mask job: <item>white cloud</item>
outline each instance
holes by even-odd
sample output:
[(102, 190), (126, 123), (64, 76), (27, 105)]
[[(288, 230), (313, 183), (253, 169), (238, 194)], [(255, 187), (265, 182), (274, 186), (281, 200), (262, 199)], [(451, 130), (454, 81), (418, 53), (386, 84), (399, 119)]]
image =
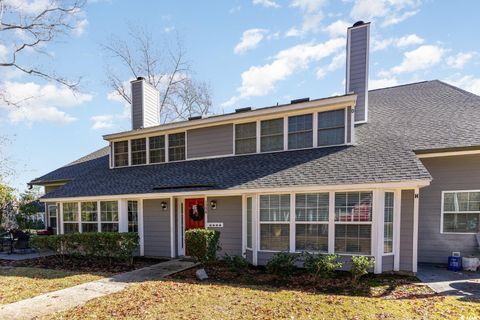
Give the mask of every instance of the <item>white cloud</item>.
[(423, 44), (425, 40), (415, 34), (409, 34), (411, 35), (401, 37), (401, 38), (396, 39), (396, 46), (399, 47), (404, 47), (414, 45)]
[(50, 0), (35, 0), (31, 1), (27, 0), (5, 0), (3, 1), (5, 6), (9, 6), (15, 8), (16, 10), (26, 14), (37, 14), (49, 7), (52, 3), (52, 1)]
[(281, 6), (279, 4), (272, 0), (254, 0), (252, 1), (254, 5), (260, 5), (269, 8), (277, 8)]
[(455, 86), (457, 86), (467, 91), (471, 92), (475, 94), (480, 95), (480, 78), (476, 78), (472, 75), (470, 75), (462, 76), (458, 74), (453, 77), (446, 80), (448, 82)]
[(131, 105), (124, 100), (115, 90), (107, 94), (107, 99), (111, 101), (115, 101), (121, 103), (123, 106), (123, 111), (120, 113), (107, 114), (95, 115), (90, 118), (93, 123), (91, 128), (97, 130), (102, 129), (107, 129), (115, 127), (121, 121), (125, 119), (129, 119), (131, 116)]
[(94, 123), (92, 126), (93, 129), (103, 129), (110, 128), (114, 127), (114, 116), (105, 114), (106, 115), (100, 115), (92, 116), (91, 119)]
[(375, 38), (372, 39), (372, 51), (377, 51), (386, 49), (391, 46), (395, 46), (399, 48), (422, 44), (424, 43), (424, 39), (415, 34), (411, 34), (398, 38), (392, 38), (384, 39), (380, 40)]
[(319, 14), (308, 14), (303, 17), (303, 23), (301, 27), (300, 28), (294, 27), (290, 28), (286, 33), (287, 38), (288, 37), (295, 37), (303, 35), (309, 32), (318, 33), (321, 29), (321, 21), (322, 21), (324, 17), (322, 13), (317, 13)]
[(6, 62), (7, 54), (8, 56), (9, 51), (7, 47), (1, 44), (0, 45), (0, 62)]
[(325, 0), (293, 0), (291, 6), (300, 8), (304, 11), (310, 13), (318, 11), (325, 3)]
[(14, 123), (25, 123), (29, 125), (35, 122), (47, 121), (64, 124), (74, 121), (76, 119), (64, 111), (60, 108), (68, 108), (78, 106), (91, 100), (92, 96), (88, 94), (74, 93), (67, 88), (52, 84), (41, 85), (31, 82), (24, 83), (7, 81), (2, 84), (2, 90), (9, 101), (14, 102), (19, 106), (6, 105), (5, 103), (0, 104), (0, 108), (6, 110), (9, 120)]
[(240, 11), (241, 10), (241, 6), (239, 5), (231, 8), (230, 7), (229, 14), (233, 14)]
[(333, 57), (330, 63), (325, 67), (319, 68), (317, 71), (317, 78), (320, 79), (324, 77), (327, 73), (332, 72), (336, 70), (345, 65), (346, 58), (346, 54), (345, 52), (341, 52)]
[(376, 17), (385, 15), (387, 12), (387, 6), (385, 5), (385, 1), (381, 0), (357, 0), (354, 5), (350, 13), (351, 17), (358, 20), (372, 20)]
[(79, 20), (72, 32), (76, 36), (81, 36), (85, 31), (89, 23), (87, 19), (81, 19), (83, 20)]
[(396, 78), (390, 77), (392, 78), (371, 79), (369, 81), (368, 85), (371, 90), (375, 89), (388, 87), (395, 86), (399, 84), (398, 80)]
[(453, 56), (448, 57), (446, 61), (448, 66), (452, 67), (453, 68), (459, 69), (463, 68), (466, 63), (474, 57), (474, 53), (473, 52), (469, 52), (465, 53), (461, 52)]
[(445, 50), (437, 46), (431, 45), (423, 45), (414, 50), (410, 51), (404, 53), (404, 57), (400, 65), (391, 68), (390, 73), (397, 74), (412, 72), (429, 69), (434, 66), (440, 62), (442, 58)]
[(347, 32), (347, 28), (351, 26), (352, 25), (348, 22), (343, 20), (337, 20), (326, 27), (324, 30), (329, 33), (331, 37), (341, 36), (345, 36)]
[(413, 16), (419, 12), (418, 8), (421, 2), (420, 0), (356, 0), (349, 15), (356, 20), (361, 20), (374, 21), (378, 19), (382, 21), (380, 25), (383, 27), (400, 23), (408, 18)]
[(243, 32), (240, 42), (235, 46), (234, 51), (236, 54), (240, 54), (244, 53), (249, 50), (256, 48), (258, 45), (263, 39), (268, 30), (264, 29), (254, 28), (255, 29), (250, 29)]
[(399, 15), (394, 15), (394, 14), (386, 16), (386, 17), (381, 25), (382, 26), (388, 26), (397, 24), (415, 15), (420, 11), (416, 10), (411, 10), (413, 11), (408, 11), (403, 13)]
[(222, 104), (225, 107), (231, 106), (243, 99), (255, 96), (263, 96), (274, 90), (275, 84), (279, 81), (285, 80), (295, 72), (307, 69), (312, 62), (317, 62), (335, 53), (344, 48), (345, 42), (344, 38), (338, 38), (329, 40), (323, 43), (315, 44), (312, 43), (302, 44), (283, 50), (276, 54), (272, 62), (261, 66), (252, 66), (241, 74), (242, 82), (241, 86), (237, 88), (238, 94)]

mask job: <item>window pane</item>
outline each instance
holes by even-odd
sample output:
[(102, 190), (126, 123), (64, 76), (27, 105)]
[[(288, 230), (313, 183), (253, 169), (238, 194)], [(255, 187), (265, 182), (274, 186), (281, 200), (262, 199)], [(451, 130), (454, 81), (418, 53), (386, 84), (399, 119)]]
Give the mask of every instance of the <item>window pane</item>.
[(82, 223), (82, 233), (89, 232), (98, 232), (98, 223)]
[(122, 141), (118, 142), (114, 142), (114, 166), (116, 167), (123, 166), (127, 166), (128, 164), (128, 141)]
[(305, 250), (308, 251), (317, 251), (328, 252), (328, 224), (296, 224), (296, 237), (295, 241), (296, 245), (296, 250), (301, 251)]
[(248, 198), (247, 199), (247, 246), (248, 248), (252, 248), (252, 215), (253, 209), (252, 198), (250, 197)]
[(289, 251), (289, 224), (260, 224), (260, 249), (262, 250)]
[(394, 208), (394, 192), (385, 192), (384, 211), (384, 253), (389, 253), (393, 252), (393, 230)]
[(480, 200), (480, 192), (474, 191), (465, 191), (463, 192), (452, 192), (444, 193), (443, 204), (443, 232), (476, 233), (479, 231)]
[(311, 194), (296, 194), (296, 221), (328, 221), (329, 209), (329, 193), (313, 193)]
[(336, 110), (318, 113), (318, 146), (345, 144), (345, 116), (344, 109)]
[(149, 137), (149, 143), (150, 163), (161, 163), (165, 162), (165, 136), (157, 136), (153, 137)]
[(88, 221), (92, 222), (96, 222), (97, 220), (97, 202), (82, 202), (81, 205), (81, 218), (82, 222)]
[(64, 232), (65, 234), (70, 233), (75, 233), (79, 232), (78, 225), (78, 223), (64, 223)]
[(78, 221), (78, 207), (77, 203), (64, 203), (63, 206), (63, 221), (67, 221), (65, 222), (72, 221)]
[(327, 129), (318, 130), (318, 145), (320, 146), (335, 145), (344, 144), (345, 142), (345, 131), (343, 127), (339, 128)]
[(260, 195), (260, 221), (289, 221), (290, 217), (290, 195)]
[(101, 226), (101, 231), (104, 232), (118, 232), (118, 223), (102, 223)]
[(283, 118), (279, 119), (267, 120), (261, 122), (261, 152), (276, 151), (283, 150)]
[(132, 165), (135, 165), (146, 164), (146, 140), (145, 138), (141, 138), (139, 139), (135, 139), (131, 140), (131, 146), (132, 152), (131, 150), (132, 156), (131, 154), (132, 160)]
[(138, 232), (138, 202), (136, 201), (128, 201), (128, 232)]
[(292, 149), (305, 148), (312, 147), (313, 143), (313, 134), (312, 121), (313, 117), (310, 113), (306, 115), (294, 116), (288, 118), (288, 149)]
[(241, 124), (235, 125), (235, 153), (238, 154), (256, 153), (256, 122)]
[(335, 221), (372, 221), (372, 200), (373, 192), (336, 192), (335, 195)]
[(101, 209), (101, 221), (113, 221), (118, 222), (118, 205), (117, 201), (102, 201), (101, 203), (100, 201)]
[(371, 225), (340, 224), (336, 224), (335, 227), (335, 252), (339, 253), (343, 253), (364, 254), (369, 255), (371, 251)]
[(454, 202), (455, 194), (453, 193), (445, 193), (444, 196), (444, 211), (455, 211), (455, 206)]
[(181, 132), (183, 133), (172, 134), (168, 135), (169, 147), (169, 161), (176, 161), (185, 160), (185, 133)]

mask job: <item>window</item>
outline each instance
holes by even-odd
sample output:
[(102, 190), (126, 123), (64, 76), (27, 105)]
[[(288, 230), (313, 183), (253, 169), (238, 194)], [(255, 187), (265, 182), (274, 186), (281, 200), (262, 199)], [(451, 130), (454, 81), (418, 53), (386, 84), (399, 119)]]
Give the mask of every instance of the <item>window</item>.
[(182, 133), (170, 134), (168, 136), (169, 161), (174, 161), (185, 160), (185, 134), (183, 131)]
[(136, 201), (128, 201), (128, 232), (138, 232), (138, 202)]
[(138, 139), (135, 139), (131, 140), (131, 157), (132, 165), (139, 165), (146, 164), (146, 138), (142, 138)]
[(122, 141), (118, 142), (114, 142), (114, 165), (115, 167), (128, 166), (128, 141)]
[(149, 151), (150, 163), (161, 163), (165, 162), (165, 136), (157, 136), (153, 137), (149, 137)]
[(55, 230), (57, 229), (57, 206), (55, 205), (49, 205), (48, 208), (49, 222), (48, 220), (49, 225), (47, 225)]
[(118, 201), (100, 201), (101, 215), (101, 232), (118, 232)]
[(256, 153), (256, 122), (240, 124), (235, 125), (235, 154), (241, 154)]
[(81, 214), (82, 228), (82, 232), (98, 232), (98, 211), (97, 202), (82, 202), (81, 205)]
[(288, 149), (294, 149), (307, 148), (312, 147), (313, 141), (312, 114), (306, 114), (308, 115), (293, 116), (288, 118)]
[(252, 248), (252, 222), (253, 214), (252, 216), (253, 210), (253, 206), (252, 197), (248, 197), (247, 200), (247, 206), (246, 210), (247, 216), (246, 220), (247, 244), (247, 248)]
[(339, 192), (335, 194), (335, 252), (340, 253), (365, 254), (368, 255), (371, 251), (371, 232), (372, 210), (372, 202), (373, 192)]
[(261, 122), (261, 152), (284, 150), (283, 133), (284, 121), (282, 117), (281, 119), (266, 120)]
[(295, 249), (298, 251), (315, 251), (328, 252), (328, 231), (329, 209), (329, 193), (311, 193), (309, 194), (296, 194), (295, 201), (295, 233)]
[(290, 194), (284, 194), (282, 195), (261, 195), (260, 198), (260, 250), (289, 251), (289, 236), (290, 204)]
[(394, 210), (394, 192), (385, 192), (384, 211), (384, 253), (393, 253), (393, 232)]
[(341, 109), (337, 110), (322, 112), (318, 113), (318, 146), (334, 145), (345, 144), (345, 109)]
[(63, 218), (64, 232), (65, 234), (70, 233), (79, 232), (78, 215), (78, 205), (75, 201), (71, 203), (64, 203), (63, 206)]
[(452, 192), (443, 192), (443, 232), (470, 233), (475, 233), (479, 232), (480, 199), (480, 191), (452, 191)]

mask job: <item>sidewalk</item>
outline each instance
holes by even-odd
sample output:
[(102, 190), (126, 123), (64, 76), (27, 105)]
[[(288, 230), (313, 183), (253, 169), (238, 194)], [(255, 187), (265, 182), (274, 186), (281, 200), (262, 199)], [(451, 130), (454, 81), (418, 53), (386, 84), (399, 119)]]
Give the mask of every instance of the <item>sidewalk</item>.
[(90, 300), (120, 291), (135, 283), (151, 280), (159, 279), (180, 271), (193, 267), (195, 263), (187, 261), (175, 260), (164, 262), (144, 268), (87, 283), (64, 289), (40, 295), (36, 297), (0, 306), (0, 319), (26, 319), (39, 318), (57, 312), (67, 310), (86, 303)]

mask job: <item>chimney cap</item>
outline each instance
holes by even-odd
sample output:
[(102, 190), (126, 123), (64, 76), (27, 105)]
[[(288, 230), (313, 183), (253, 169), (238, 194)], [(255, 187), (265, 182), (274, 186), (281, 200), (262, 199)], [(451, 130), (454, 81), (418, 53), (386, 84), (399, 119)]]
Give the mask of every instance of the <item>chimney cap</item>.
[(136, 80), (145, 80), (145, 78), (140, 76), (136, 78), (138, 79)]
[(365, 22), (361, 20), (360, 20), (356, 22), (351, 26), (354, 27), (360, 26), (364, 24), (365, 24)]

